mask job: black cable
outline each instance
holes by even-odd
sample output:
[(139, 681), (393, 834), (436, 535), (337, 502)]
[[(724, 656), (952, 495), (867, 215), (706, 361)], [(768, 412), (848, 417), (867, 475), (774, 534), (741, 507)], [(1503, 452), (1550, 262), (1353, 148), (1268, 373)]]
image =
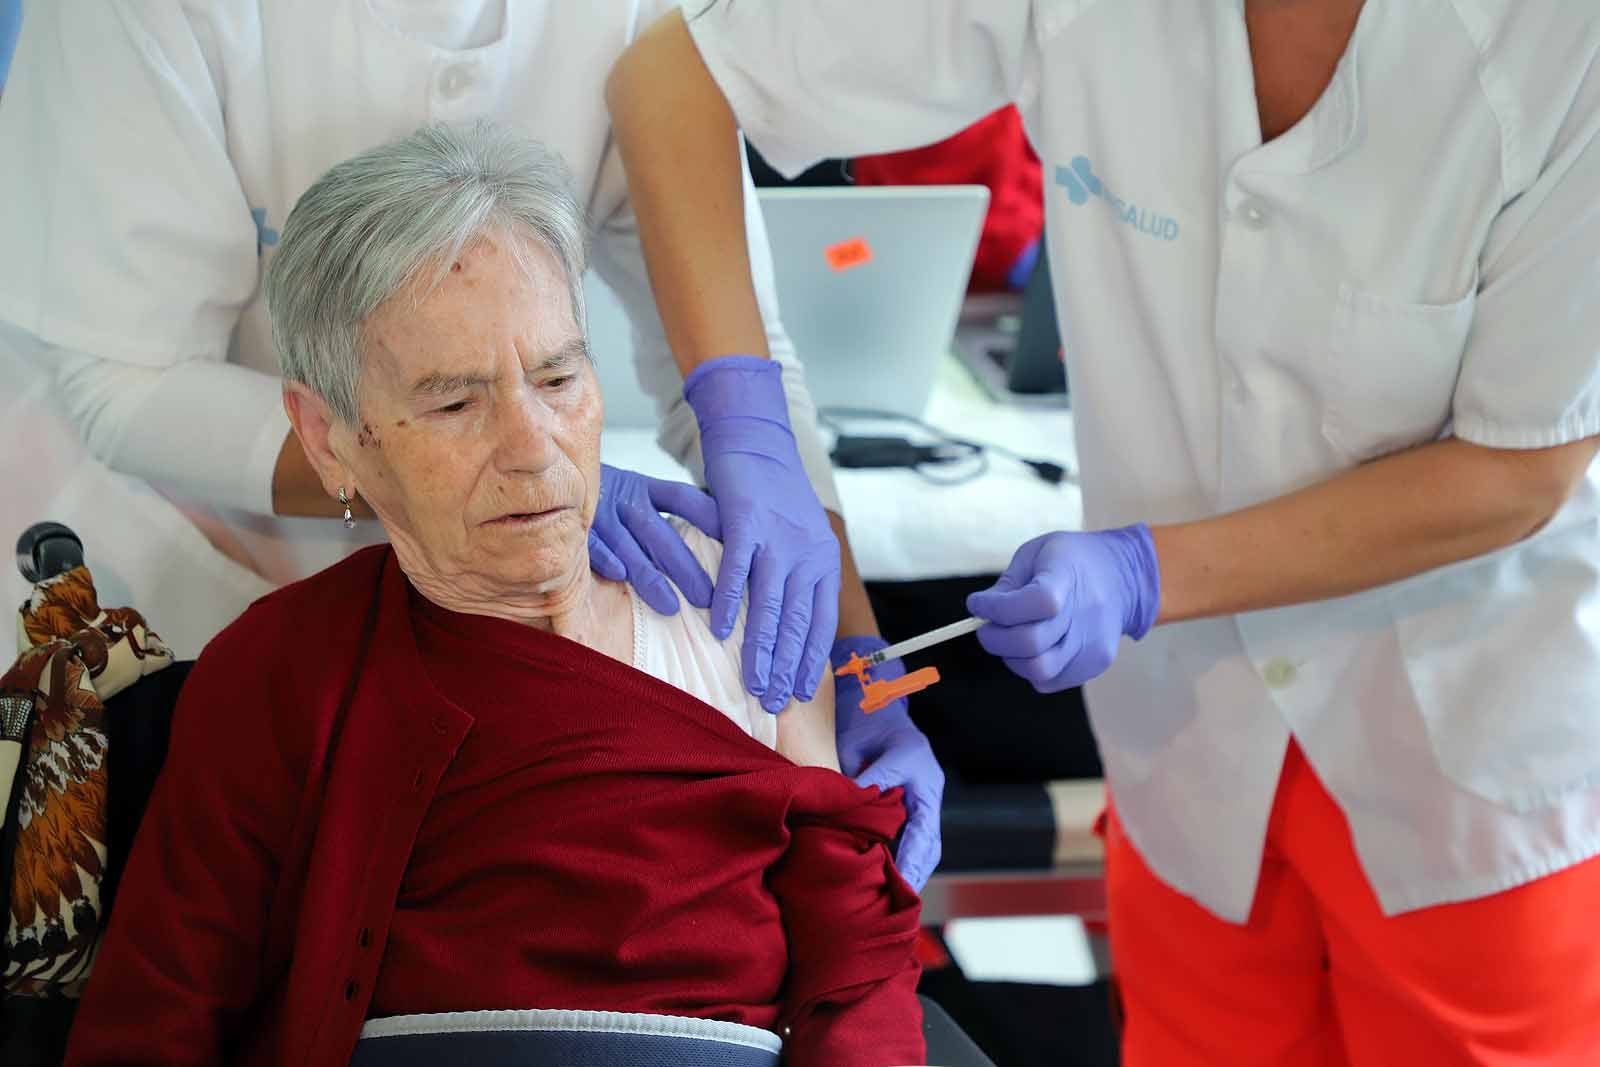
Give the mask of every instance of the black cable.
[[(915, 443), (902, 436), (865, 435), (845, 433), (834, 428), (837, 436), (829, 457), (839, 469), (906, 469), (935, 484), (944, 485), (958, 484), (980, 476), (987, 470), (987, 461), (980, 448), (964, 443), (942, 442), (930, 445)], [(966, 460), (976, 461), (974, 467), (951, 476), (937, 475), (932, 471)]]
[(1077, 474), (1070, 467), (1047, 460), (1025, 457), (1001, 445), (955, 436), (916, 417), (894, 412), (868, 408), (831, 406), (818, 409), (819, 422), (843, 438), (848, 437), (837, 419), (852, 419), (894, 422), (912, 426), (947, 446), (965, 449), (980, 462), (973, 471), (952, 479), (933, 477), (919, 465), (911, 465), (912, 469), (929, 481), (943, 485), (961, 484), (980, 476), (988, 470), (987, 453), (991, 452), (1018, 461), (1031, 469), (1037, 477), (1051, 485), (1058, 485), (1063, 481), (1076, 482)]
[(967, 483), (980, 477), (988, 471), (989, 467), (988, 457), (980, 449), (969, 454), (975, 464), (970, 470), (951, 477), (937, 476), (930, 470), (919, 467), (912, 470), (926, 481), (936, 485), (948, 487)]

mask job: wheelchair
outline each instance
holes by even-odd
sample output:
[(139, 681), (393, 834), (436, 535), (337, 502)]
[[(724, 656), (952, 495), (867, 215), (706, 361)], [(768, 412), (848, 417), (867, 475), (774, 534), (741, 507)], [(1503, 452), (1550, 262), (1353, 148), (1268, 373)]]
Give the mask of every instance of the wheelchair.
[[(116, 753), (115, 772), (107, 775), (107, 857), (101, 881), (102, 922), (109, 922), (123, 865), (165, 756), (174, 708), (192, 661), (179, 661), (145, 676), (106, 700), (107, 747)], [(0, 996), (0, 1062), (10, 1067), (57, 1067), (63, 1060), (77, 1001), (66, 997)], [(589, 1033), (577, 1041), (550, 1045), (551, 1053), (538, 1061), (609, 1067), (614, 1064), (648, 1062), (659, 1067), (704, 1067), (711, 1064), (777, 1063), (771, 1052), (765, 1060), (745, 1059), (701, 1041), (638, 1042), (639, 1034)], [(36, 584), (84, 565), (82, 541), (69, 528), (53, 522), (30, 527), (18, 542), (17, 563), (25, 579)], [(921, 997), (928, 1063), (957, 1067), (995, 1066), (937, 1003)], [(9, 897), (16, 822), (14, 815), (23, 778), (20, 772), (7, 803), (4, 840), (0, 842), (0, 882)], [(355, 1062), (374, 1067), (438, 1061), (438, 1053), (421, 1044), (404, 1054), (375, 1056), (369, 1048), (358, 1048)], [(499, 1058), (491, 1041), (472, 1061), (488, 1065), (518, 1061)]]

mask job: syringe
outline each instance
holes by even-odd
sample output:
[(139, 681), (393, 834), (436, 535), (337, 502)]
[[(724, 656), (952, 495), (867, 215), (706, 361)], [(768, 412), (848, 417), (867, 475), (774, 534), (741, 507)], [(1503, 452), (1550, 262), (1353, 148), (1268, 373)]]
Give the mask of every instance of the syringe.
[(986, 620), (970, 617), (964, 620), (947, 625), (895, 644), (864, 657), (868, 666), (877, 666), (890, 659), (903, 657), (975, 631), (986, 624)]

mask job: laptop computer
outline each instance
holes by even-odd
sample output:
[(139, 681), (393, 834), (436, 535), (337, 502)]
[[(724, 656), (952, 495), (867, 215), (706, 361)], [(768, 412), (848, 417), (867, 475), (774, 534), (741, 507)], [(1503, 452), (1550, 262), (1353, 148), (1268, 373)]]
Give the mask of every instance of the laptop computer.
[[(920, 417), (931, 392), (938, 360), (950, 349), (989, 197), (984, 186), (910, 186), (764, 189), (757, 192), (768, 226), (782, 320), (806, 369), (809, 387), (817, 406), (864, 407)], [(612, 428), (655, 428), (658, 419), (655, 404), (639, 387), (633, 364), (631, 327), (617, 297), (592, 273), (585, 278), (590, 343), (606, 405), (606, 424)]]
[(950, 348), (990, 196), (986, 187), (961, 185), (762, 189), (757, 192), (770, 236), (782, 320), (806, 369), (809, 388), (818, 406), (868, 408), (919, 417), (927, 405), (938, 363)]

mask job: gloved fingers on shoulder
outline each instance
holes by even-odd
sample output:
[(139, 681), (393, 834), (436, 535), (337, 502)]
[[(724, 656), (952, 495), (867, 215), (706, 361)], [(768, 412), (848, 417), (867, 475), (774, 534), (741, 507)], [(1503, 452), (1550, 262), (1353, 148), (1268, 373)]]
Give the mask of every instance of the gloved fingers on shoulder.
[(672, 581), (689, 601), (697, 607), (705, 608), (710, 606), (713, 586), (709, 576), (677, 530), (648, 504), (623, 509), (621, 513), (623, 524), (634, 536), (659, 571)]
[(672, 586), (656, 567), (629, 531), (619, 527), (612, 531), (613, 537), (605, 544), (626, 571), (626, 579), (648, 606), (659, 614), (671, 616), (679, 610), (679, 600)]
[(836, 575), (825, 576), (814, 586), (811, 622), (795, 677), (795, 691), (797, 698), (808, 701), (814, 698), (818, 687), (822, 681), (838, 626), (840, 578)]
[(725, 538), (722, 557), (714, 589), (711, 610), (712, 633), (720, 640), (725, 640), (731, 632), (744, 598), (746, 587), (750, 577), (756, 550), (756, 541), (749, 523), (745, 521), (724, 523)]
[(676, 515), (688, 521), (710, 537), (721, 541), (722, 533), (722, 524), (715, 499), (695, 486), (684, 483), (651, 478), (647, 480), (648, 497), (653, 508), (659, 512), (665, 512)]
[(588, 546), (590, 557), (591, 568), (604, 579), (619, 582), (627, 580), (627, 569), (620, 559), (609, 549), (592, 527), (588, 535)]
[(803, 569), (791, 573), (784, 584), (784, 595), (766, 692), (761, 705), (769, 712), (776, 713), (787, 707), (790, 699), (797, 696), (795, 682), (800, 662), (807, 649), (807, 643), (813, 627), (813, 613), (816, 602), (816, 578)]
[(755, 696), (764, 697), (768, 685), (781, 622), (785, 608), (785, 573), (781, 562), (769, 551), (758, 551), (751, 563), (749, 577), (749, 601), (746, 619), (742, 662), (746, 687)]

